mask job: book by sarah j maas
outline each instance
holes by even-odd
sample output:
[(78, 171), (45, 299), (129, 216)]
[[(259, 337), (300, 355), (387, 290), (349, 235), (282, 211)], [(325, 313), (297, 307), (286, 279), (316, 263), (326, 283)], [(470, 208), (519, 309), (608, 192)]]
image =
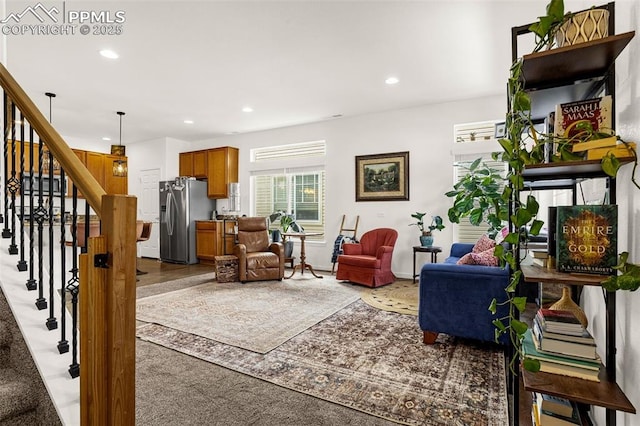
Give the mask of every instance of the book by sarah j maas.
[(557, 206), (556, 262), (558, 271), (570, 273), (583, 273), (605, 275), (611, 275), (616, 271), (612, 268), (617, 264), (617, 205), (579, 205), (575, 206)]

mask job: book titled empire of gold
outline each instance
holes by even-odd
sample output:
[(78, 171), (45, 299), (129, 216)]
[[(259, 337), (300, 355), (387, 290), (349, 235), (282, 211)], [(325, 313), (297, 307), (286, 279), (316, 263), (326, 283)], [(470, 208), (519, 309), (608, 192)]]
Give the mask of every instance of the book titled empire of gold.
[(616, 271), (612, 268), (617, 264), (617, 205), (578, 205), (576, 206), (558, 206), (557, 211), (556, 259), (557, 270), (561, 272), (611, 275)]

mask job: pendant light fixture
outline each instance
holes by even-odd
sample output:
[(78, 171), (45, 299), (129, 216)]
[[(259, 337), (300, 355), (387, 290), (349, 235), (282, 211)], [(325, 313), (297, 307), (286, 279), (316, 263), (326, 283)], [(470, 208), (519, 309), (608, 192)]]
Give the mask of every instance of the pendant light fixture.
[[(113, 176), (122, 177), (126, 177), (128, 172), (126, 159), (118, 159), (113, 161)], [(122, 144), (122, 117), (126, 113), (119, 111), (116, 113), (119, 115), (120, 125), (120, 136), (118, 148), (118, 152), (125, 153), (124, 147)], [(113, 145), (112, 147), (112, 153), (113, 151)]]

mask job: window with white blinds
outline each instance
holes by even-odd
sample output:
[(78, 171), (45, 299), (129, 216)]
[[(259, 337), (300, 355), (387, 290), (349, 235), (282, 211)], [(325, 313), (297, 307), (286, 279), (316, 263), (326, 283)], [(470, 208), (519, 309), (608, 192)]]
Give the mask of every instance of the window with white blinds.
[[(486, 233), (490, 226), (489, 224), (483, 221), (479, 226), (472, 225), (467, 217), (460, 219), (460, 223), (455, 226), (454, 233), (457, 235), (455, 241), (464, 242), (475, 243), (482, 235)], [(471, 164), (480, 157), (476, 156), (472, 159), (463, 159), (454, 163), (454, 183), (459, 181), (459, 179), (465, 176), (469, 173), (468, 169)], [(482, 156), (484, 163), (489, 167), (501, 172), (502, 177), (506, 176), (508, 169), (507, 163), (492, 160), (490, 155), (486, 156)], [(500, 186), (500, 190), (503, 190), (505, 182)]]
[[(491, 168), (501, 172), (502, 176), (506, 176), (508, 169), (508, 164), (500, 161), (496, 161), (491, 158), (491, 151), (464, 155), (456, 155), (453, 166), (454, 174), (454, 184), (469, 173), (467, 168), (478, 158), (482, 158), (484, 163)], [(489, 137), (495, 126), (496, 121), (460, 124), (454, 126), (454, 140), (459, 141), (468, 141), (472, 132), (477, 139), (479, 135), (481, 140)], [(484, 222), (477, 226), (472, 225), (467, 217), (460, 220), (460, 223), (454, 226), (454, 241), (462, 242), (475, 243), (490, 227), (488, 223)]]
[[(252, 202), (252, 210), (254, 215), (267, 217), (278, 211), (284, 211), (295, 216), (296, 222), (309, 232), (317, 232), (324, 233), (325, 225), (325, 181), (324, 158), (326, 154), (325, 141), (312, 142), (253, 149), (251, 153), (251, 160), (253, 164), (251, 174)], [(309, 157), (315, 157), (322, 160), (316, 165), (309, 165)], [(286, 167), (274, 168), (278, 164), (286, 164)], [(297, 162), (304, 165), (300, 167), (294, 167)], [(315, 239), (323, 240), (323, 236)]]

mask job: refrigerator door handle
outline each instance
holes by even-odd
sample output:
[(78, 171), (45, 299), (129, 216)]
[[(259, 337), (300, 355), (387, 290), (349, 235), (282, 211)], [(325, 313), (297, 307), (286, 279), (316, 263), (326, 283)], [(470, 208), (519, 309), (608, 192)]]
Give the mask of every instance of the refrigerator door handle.
[(167, 226), (167, 234), (170, 236), (174, 235), (173, 234), (173, 221), (171, 216), (172, 204), (172, 200), (173, 196), (172, 191), (167, 192), (166, 209), (166, 214), (165, 214)]

